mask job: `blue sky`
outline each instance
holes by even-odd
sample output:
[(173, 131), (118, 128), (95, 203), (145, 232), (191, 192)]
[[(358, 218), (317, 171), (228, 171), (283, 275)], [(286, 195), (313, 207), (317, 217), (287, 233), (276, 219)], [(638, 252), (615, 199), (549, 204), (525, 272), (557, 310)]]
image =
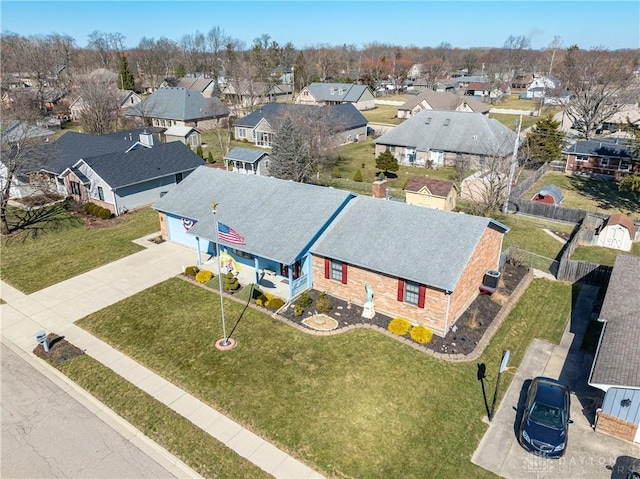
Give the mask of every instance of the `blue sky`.
[(560, 35), (564, 47), (576, 44), (581, 48), (604, 47), (611, 49), (640, 48), (640, 4), (637, 0), (621, 1), (478, 1), (383, 1), (379, 0), (357, 1), (204, 1), (56, 1), (0, 0), (1, 29), (27, 36), (54, 33), (67, 34), (74, 38), (78, 46), (86, 46), (89, 33), (96, 30), (107, 33), (122, 33), (127, 47), (136, 46), (142, 37), (159, 38), (163, 36), (178, 41), (182, 35), (208, 31), (218, 25), (229, 35), (250, 45), (254, 39), (265, 33), (282, 45), (290, 41), (298, 48), (321, 44), (337, 45), (354, 44), (358, 47), (371, 42), (387, 43), (401, 46), (434, 47), (444, 41), (456, 47), (501, 47), (509, 35), (525, 35), (530, 38), (532, 48), (539, 49), (548, 46), (555, 35)]

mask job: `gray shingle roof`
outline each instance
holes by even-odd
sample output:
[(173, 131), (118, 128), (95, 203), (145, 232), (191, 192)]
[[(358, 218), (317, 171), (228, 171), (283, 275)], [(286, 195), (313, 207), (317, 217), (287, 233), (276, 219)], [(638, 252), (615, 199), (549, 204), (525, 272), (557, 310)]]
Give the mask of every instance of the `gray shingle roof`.
[(225, 155), (224, 154), (224, 159), (232, 160), (236, 160), (245, 162), (254, 163), (259, 160), (263, 157), (269, 153), (267, 151), (248, 148), (235, 147)]
[(378, 138), (374, 143), (383, 145), (416, 147), (418, 151), (442, 150), (442, 151), (501, 157), (511, 154), (517, 138), (516, 133), (495, 120), (480, 113), (445, 111), (423, 110)]
[(54, 142), (42, 148), (47, 158), (42, 170), (55, 174), (60, 174), (67, 168), (75, 164), (79, 159), (119, 152), (124, 152), (140, 140), (140, 135), (145, 129), (138, 129), (101, 135), (95, 135), (72, 132), (67, 132)]
[(296, 260), (309, 246), (319, 231), (341, 205), (353, 196), (349, 192), (262, 176), (246, 175), (200, 166), (176, 187), (153, 205), (153, 209), (196, 220), (196, 224), (189, 230), (190, 234), (209, 239), (215, 239), (215, 226), (211, 206), (214, 201), (218, 203), (218, 220), (234, 229), (245, 238), (246, 246), (238, 247), (259, 256), (288, 264)]
[(140, 116), (185, 121), (192, 121), (224, 117), (229, 116), (229, 111), (218, 98), (205, 98), (200, 92), (176, 87), (164, 87), (158, 89), (152, 94), (141, 102), (129, 108), (125, 114), (127, 116)]
[(625, 140), (616, 140), (612, 139), (608, 140), (602, 139), (604, 140), (594, 140), (578, 141), (562, 152), (566, 154), (575, 154), (606, 158), (614, 158), (631, 159), (631, 148), (627, 145)]
[(323, 107), (311, 105), (290, 104), (273, 102), (264, 105), (248, 115), (238, 120), (235, 126), (240, 127), (254, 128), (264, 118), (274, 130), (277, 131), (282, 120), (286, 115), (294, 115), (299, 114), (307, 116), (313, 115), (317, 117), (320, 121), (324, 121), (333, 128), (338, 127), (337, 131), (344, 131), (367, 125), (367, 120), (362, 113), (350, 103)]
[(434, 287), (446, 291), (454, 291), (465, 266), (475, 250), (486, 228), (491, 225), (508, 232), (507, 228), (488, 218), (449, 212), (380, 199), (359, 196), (353, 199), (313, 246), (311, 252), (315, 254)]
[(398, 111), (411, 110), (423, 101), (427, 102), (433, 110), (439, 110), (452, 111), (459, 107), (463, 102), (467, 104), (472, 111), (477, 112), (484, 113), (488, 112), (490, 108), (483, 102), (473, 97), (459, 95), (448, 92), (438, 92), (431, 90), (426, 90), (410, 99), (398, 108)]
[(613, 385), (640, 388), (640, 296), (637, 292), (640, 284), (640, 257), (623, 254), (619, 254), (616, 259), (600, 314), (600, 320), (606, 321), (594, 363), (589, 383)]
[(361, 85), (342, 83), (312, 83), (306, 87), (313, 97), (318, 101), (347, 102), (356, 102), (370, 89), (365, 85)]
[(127, 152), (122, 152), (86, 158), (82, 160), (105, 181), (110, 187), (115, 189), (130, 185), (137, 184), (154, 179), (191, 171), (204, 164), (202, 159), (181, 142), (157, 143), (152, 148), (140, 147)]

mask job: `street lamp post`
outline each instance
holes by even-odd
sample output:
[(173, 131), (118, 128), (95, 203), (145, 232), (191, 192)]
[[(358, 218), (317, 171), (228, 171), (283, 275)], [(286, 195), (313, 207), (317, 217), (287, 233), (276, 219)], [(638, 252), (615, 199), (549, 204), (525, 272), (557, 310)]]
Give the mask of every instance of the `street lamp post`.
[(222, 350), (231, 349), (236, 345), (235, 341), (227, 337), (226, 330), (224, 307), (224, 303), (222, 283), (221, 257), (219, 243), (219, 226), (217, 218), (217, 208), (218, 204), (214, 202), (212, 205), (212, 211), (214, 216), (215, 232), (215, 245), (217, 258), (218, 268), (219, 289), (221, 314), (223, 334), (223, 338), (219, 339), (216, 343), (217, 348)]

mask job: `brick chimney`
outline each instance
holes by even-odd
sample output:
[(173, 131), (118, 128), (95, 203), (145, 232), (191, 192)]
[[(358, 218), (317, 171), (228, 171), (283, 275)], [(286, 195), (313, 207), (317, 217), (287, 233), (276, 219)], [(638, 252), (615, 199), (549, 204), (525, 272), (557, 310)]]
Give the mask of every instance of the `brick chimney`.
[(387, 179), (378, 179), (372, 183), (372, 196), (376, 198), (384, 199), (388, 199), (387, 190)]

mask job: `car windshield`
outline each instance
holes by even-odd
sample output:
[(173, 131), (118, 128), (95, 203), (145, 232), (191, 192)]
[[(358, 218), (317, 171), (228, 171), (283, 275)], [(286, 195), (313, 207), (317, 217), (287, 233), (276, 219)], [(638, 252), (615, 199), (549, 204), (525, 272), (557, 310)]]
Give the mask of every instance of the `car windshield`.
[(564, 425), (563, 410), (559, 408), (539, 403), (535, 403), (533, 406), (529, 415), (530, 420), (538, 424), (555, 429), (562, 429)]

